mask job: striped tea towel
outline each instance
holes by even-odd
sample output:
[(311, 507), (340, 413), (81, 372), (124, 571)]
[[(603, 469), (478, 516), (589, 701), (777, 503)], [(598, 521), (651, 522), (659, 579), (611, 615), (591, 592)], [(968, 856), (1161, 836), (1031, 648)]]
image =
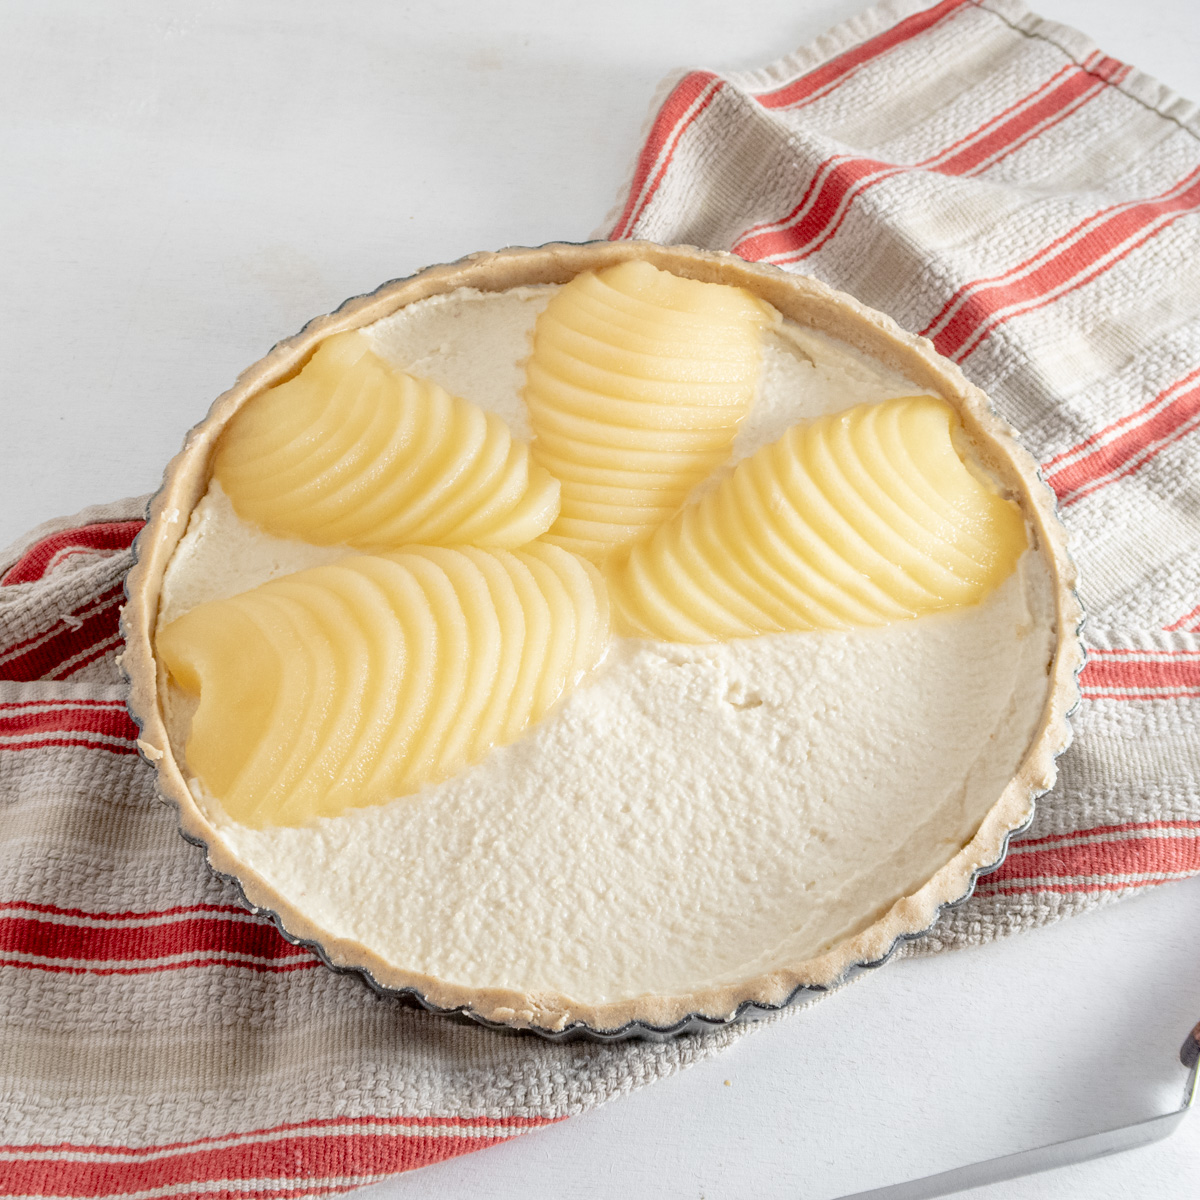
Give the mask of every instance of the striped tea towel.
[[(945, 917), (921, 949), (963, 945), (1050, 920), (1150, 884), (1200, 871), (1200, 638), (1200, 273), (1200, 123), (1193, 105), (1008, 0), (946, 0), (930, 9), (893, 3), (870, 11), (764, 71), (731, 77), (696, 71), (673, 81), (654, 120), (612, 233), (723, 248), (819, 275), (925, 333), (988, 391), (1042, 461), (1074, 535), (1091, 619), (1083, 704), (1058, 789), (1040, 803), (1038, 823), (970, 902)], [(152, 773), (137, 757), (115, 662), (121, 582), (144, 507), (140, 500), (101, 507), (39, 529), (0, 558), (0, 1185), (0, 1196), (321, 1196), (513, 1137), (661, 1077), (730, 1043), (733, 1029), (662, 1045), (560, 1045), (463, 1026), (372, 995), (357, 980), (332, 974), (250, 914), (179, 837), (170, 811), (154, 801)]]
[(1096, 48), (1080, 33), (1034, 16), (1014, 0), (943, 0), (930, 8), (902, 0), (872, 9), (795, 54), (760, 71), (730, 76), (695, 70), (667, 83), (610, 236), (696, 244), (813, 275), (894, 317), (958, 363), (1019, 432), (1057, 494), (1081, 576), (1088, 652), (1073, 746), (1060, 762), (1060, 782), (999, 870), (907, 954), (975, 943), (1086, 909), (1149, 885), (1200, 872), (1200, 434), (1200, 114), (1195, 105)]
[(139, 758), (116, 659), (123, 580), (147, 497), (95, 508), (36, 530), (0, 560), (0, 1197), (291, 1197), (336, 1194), (396, 1173), (490, 1145), (574, 1114), (716, 1052), (738, 1036), (732, 1029), (664, 1044), (553, 1045), (535, 1037), (498, 1034), (373, 995), (358, 978), (335, 974), (244, 908), (234, 887), (211, 874), (200, 850), (182, 841), (173, 812), (156, 799), (153, 770)]

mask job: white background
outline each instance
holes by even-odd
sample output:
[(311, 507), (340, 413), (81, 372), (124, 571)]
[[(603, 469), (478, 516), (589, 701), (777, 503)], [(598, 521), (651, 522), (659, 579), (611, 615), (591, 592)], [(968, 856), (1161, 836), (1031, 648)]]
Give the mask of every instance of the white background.
[[(240, 370), (310, 318), (389, 278), (478, 249), (587, 237), (600, 226), (630, 166), (656, 83), (674, 67), (755, 68), (858, 11), (858, 0), (659, 0), (458, 2), (439, 5), (353, 2), (5, 3), (0, 4), (0, 545), (41, 520), (121, 495), (152, 491), (184, 434)], [(519, 1141), (381, 1185), (381, 1196), (829, 1196), (1166, 1110), (1183, 1080), (1172, 1055), (1200, 1009), (1200, 880), (1001, 945), (929, 961), (895, 964), (821, 1005), (751, 1034), (725, 1056), (598, 1111)], [(1192, 0), (1044, 0), (1040, 13), (1086, 30), (1105, 50), (1192, 96), (1200, 94), (1200, 10)], [(1168, 1142), (1129, 1155), (975, 1193), (988, 1199), (1186, 1196), (1200, 1174), (1200, 1116)]]

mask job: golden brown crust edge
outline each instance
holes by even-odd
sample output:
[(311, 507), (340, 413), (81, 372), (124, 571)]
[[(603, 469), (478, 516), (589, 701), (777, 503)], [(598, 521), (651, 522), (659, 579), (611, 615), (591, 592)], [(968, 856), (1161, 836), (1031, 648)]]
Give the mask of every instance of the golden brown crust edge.
[[(1036, 797), (1054, 785), (1057, 757), (1070, 743), (1068, 715), (1078, 700), (1077, 675), (1084, 658), (1078, 631), (1083, 614), (1074, 592), (1075, 574), (1051, 490), (1041, 481), (1036, 463), (957, 366), (939, 356), (928, 341), (903, 331), (893, 320), (812, 279), (744, 261), (730, 254), (636, 242), (594, 242), (477, 254), (389, 283), (310, 323), (240, 375), (234, 386), (217, 399), (167, 468), (136, 546), (136, 563), (128, 576), (123, 665), (130, 681), (129, 708), (141, 728), (139, 747), (156, 768), (161, 795), (177, 807), (183, 834), (205, 845), (211, 868), (237, 880), (252, 906), (273, 913), (291, 938), (316, 944), (334, 966), (365, 971), (384, 990), (414, 990), (437, 1009), (462, 1009), (486, 1021), (554, 1033), (581, 1024), (595, 1031), (615, 1031), (634, 1022), (660, 1030), (676, 1026), (695, 1013), (716, 1021), (731, 1019), (743, 1004), (779, 1006), (803, 986), (831, 987), (854, 966), (882, 960), (899, 939), (928, 929), (943, 906), (966, 897), (978, 872), (1002, 858), (1009, 835), (1028, 821)], [(394, 966), (356, 942), (332, 937), (300, 913), (264, 879), (234, 856), (192, 796), (167, 735), (153, 641), (162, 577), (192, 509), (208, 487), (211, 454), (224, 425), (252, 395), (296, 373), (324, 337), (376, 321), (412, 302), (464, 286), (497, 292), (521, 285), (564, 282), (583, 270), (599, 268), (635, 257), (692, 278), (746, 287), (795, 320), (834, 335), (887, 363), (953, 403), (983, 460), (1018, 500), (1050, 566), (1054, 583), (1057, 642), (1046, 705), (1034, 739), (1019, 769), (968, 844), (916, 892), (896, 902), (880, 919), (816, 958), (746, 981), (674, 996), (646, 997), (594, 1005), (581, 1004), (557, 993), (532, 994), (461, 986)]]

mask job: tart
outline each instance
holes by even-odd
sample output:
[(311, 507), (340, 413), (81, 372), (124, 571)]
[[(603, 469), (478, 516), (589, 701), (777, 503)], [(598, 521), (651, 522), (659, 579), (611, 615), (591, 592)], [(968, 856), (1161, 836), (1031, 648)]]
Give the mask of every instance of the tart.
[[(958, 369), (884, 316), (814, 280), (697, 249), (622, 242), (506, 250), (432, 268), (349, 302), (272, 350), (217, 401), (168, 468), (128, 576), (124, 660), (141, 747), (188, 837), (290, 936), (388, 992), (410, 992), (430, 1008), (554, 1036), (663, 1034), (782, 1006), (805, 989), (827, 989), (924, 929), (998, 860), (1053, 778), (1077, 695), (1080, 614), (1062, 527), (1034, 462)], [(399, 443), (420, 449), (418, 467), (397, 466)]]

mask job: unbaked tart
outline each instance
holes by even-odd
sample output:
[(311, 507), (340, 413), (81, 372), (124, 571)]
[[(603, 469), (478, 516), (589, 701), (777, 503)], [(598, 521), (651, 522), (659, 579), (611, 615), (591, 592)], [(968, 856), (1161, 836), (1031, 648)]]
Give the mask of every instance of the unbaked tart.
[(165, 473), (129, 577), (124, 661), (143, 748), (188, 837), (290, 936), (386, 990), (409, 991), (430, 1007), (551, 1035), (663, 1033), (770, 1009), (886, 957), (899, 938), (922, 931), (994, 864), (1054, 777), (1081, 658), (1073, 577), (1049, 489), (983, 395), (925, 342), (820, 282), (713, 253), (639, 243), (595, 243), (481, 254), (381, 287), (279, 344), (218, 400)]

